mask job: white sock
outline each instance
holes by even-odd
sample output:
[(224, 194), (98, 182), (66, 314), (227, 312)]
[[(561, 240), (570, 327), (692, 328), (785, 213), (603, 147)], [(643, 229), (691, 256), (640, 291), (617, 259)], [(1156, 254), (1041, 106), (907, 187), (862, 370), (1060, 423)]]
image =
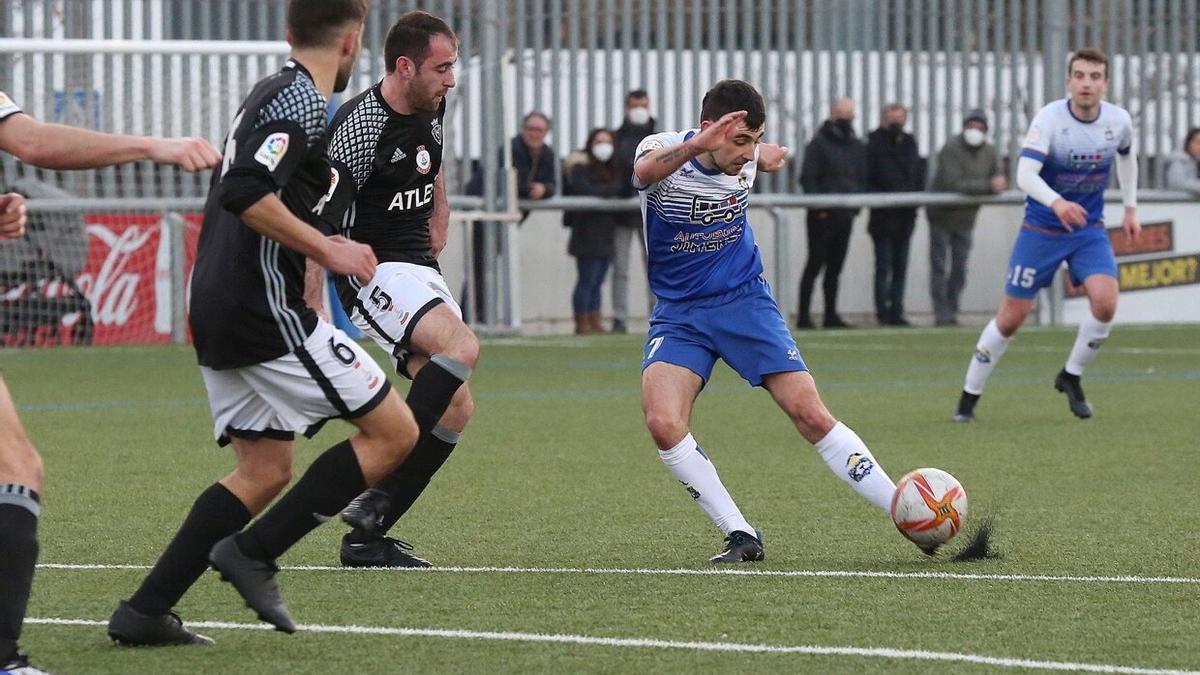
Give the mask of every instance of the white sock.
[(981, 395), (987, 380), (998, 362), (1005, 352), (1012, 337), (1004, 337), (997, 328), (994, 318), (987, 324), (982, 332), (975, 351), (969, 364), (963, 389), (968, 393), (976, 395)]
[(705, 512), (726, 536), (737, 529), (753, 535), (757, 532), (745, 519), (718, 477), (715, 467), (690, 434), (672, 448), (658, 451), (660, 458)]
[(1084, 370), (1096, 356), (1099, 350), (1110, 333), (1112, 322), (1101, 322), (1088, 313), (1080, 324), (1074, 345), (1065, 366), (1066, 373), (1078, 376), (1082, 375)]
[(863, 497), (885, 512), (890, 513), (891, 503), (896, 487), (882, 467), (878, 463), (860, 437), (851, 429), (839, 421), (830, 432), (815, 444), (822, 458), (833, 472)]

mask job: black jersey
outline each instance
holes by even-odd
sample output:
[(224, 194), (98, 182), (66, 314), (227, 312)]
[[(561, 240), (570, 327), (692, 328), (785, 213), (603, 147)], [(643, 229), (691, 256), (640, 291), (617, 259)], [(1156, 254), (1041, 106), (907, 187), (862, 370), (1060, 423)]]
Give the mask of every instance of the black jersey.
[(397, 113), (386, 103), (378, 83), (339, 108), (331, 126), (329, 153), (336, 184), (322, 217), (347, 237), (371, 246), (379, 262), (404, 262), (439, 268), (432, 252), (429, 223), (434, 206), (434, 184), (442, 163), (442, 124), (445, 108), (444, 99), (437, 112)]
[(295, 216), (319, 228), (319, 213), (331, 190), (331, 173), (327, 157), (326, 102), (301, 64), (290, 59), (281, 71), (256, 83), (234, 118), (226, 140), (222, 165), (215, 169), (207, 199), (192, 278), (189, 318), (200, 365), (218, 369), (242, 367), (275, 359), (297, 349), (317, 325), (316, 314), (302, 301), (305, 257), (256, 232), (242, 221), (239, 214), (265, 196), (274, 192)]

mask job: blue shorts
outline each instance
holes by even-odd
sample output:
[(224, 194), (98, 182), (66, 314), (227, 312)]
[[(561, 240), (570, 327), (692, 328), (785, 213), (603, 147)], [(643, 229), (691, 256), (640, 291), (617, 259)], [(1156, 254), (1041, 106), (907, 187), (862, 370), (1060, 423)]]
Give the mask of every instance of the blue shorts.
[(761, 386), (765, 375), (808, 370), (765, 279), (759, 277), (725, 294), (689, 301), (657, 301), (653, 312), (644, 353), (643, 370), (654, 362), (665, 362), (692, 370), (707, 383), (717, 358), (721, 358), (752, 386)]
[(1117, 278), (1117, 267), (1111, 243), (1105, 228), (1101, 226), (1092, 226), (1070, 233), (1053, 234), (1023, 226), (1018, 233), (1010, 259), (1006, 280), (1005, 292), (1007, 296), (1019, 299), (1033, 299), (1040, 289), (1050, 285), (1057, 270), (1063, 261), (1067, 261), (1072, 283), (1078, 286), (1088, 277), (1094, 274), (1103, 274)]

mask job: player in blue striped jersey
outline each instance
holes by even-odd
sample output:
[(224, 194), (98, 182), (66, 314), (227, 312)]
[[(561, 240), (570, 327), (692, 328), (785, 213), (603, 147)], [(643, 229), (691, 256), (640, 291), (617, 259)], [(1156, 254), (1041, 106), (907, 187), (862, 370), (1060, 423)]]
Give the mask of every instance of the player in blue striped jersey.
[(665, 464), (726, 537), (724, 549), (710, 559), (714, 564), (763, 560), (762, 535), (746, 520), (719, 479), (713, 463), (697, 443), (689, 428), (692, 406), (720, 357), (752, 385), (766, 388), (805, 439), (814, 444), (828, 466), (863, 497), (887, 514), (896, 487), (859, 437), (827, 411), (762, 273), (762, 260), (747, 217), (748, 198), (758, 170), (777, 171), (785, 165), (787, 148), (761, 142), (765, 129), (765, 108), (761, 95), (746, 81), (728, 80), (717, 83), (703, 98), (700, 129), (650, 135), (638, 147), (632, 180), (640, 192), (645, 225), (649, 280), (656, 299), (643, 361), (642, 400), (647, 426)]
[(1133, 240), (1142, 230), (1136, 211), (1137, 163), (1132, 144), (1132, 122), (1128, 111), (1102, 100), (1108, 88), (1108, 59), (1101, 50), (1088, 48), (1077, 51), (1069, 58), (1067, 86), (1070, 97), (1047, 104), (1033, 119), (1018, 160), (1017, 184), (1027, 195), (1024, 222), (1014, 245), (1006, 279), (1005, 294), (995, 318), (984, 328), (969, 366), (954, 421), (974, 422), (974, 410), (988, 378), (1031, 309), (1037, 292), (1050, 284), (1064, 261), (1075, 285), (1085, 288), (1091, 309), (1080, 324), (1076, 340), (1064, 366), (1055, 379), (1055, 389), (1066, 394), (1071, 412), (1083, 420), (1094, 413), (1081, 388), (1081, 375), (1109, 335), (1119, 296), (1116, 261), (1103, 218), (1103, 194), (1115, 165), (1124, 205), (1123, 230)]

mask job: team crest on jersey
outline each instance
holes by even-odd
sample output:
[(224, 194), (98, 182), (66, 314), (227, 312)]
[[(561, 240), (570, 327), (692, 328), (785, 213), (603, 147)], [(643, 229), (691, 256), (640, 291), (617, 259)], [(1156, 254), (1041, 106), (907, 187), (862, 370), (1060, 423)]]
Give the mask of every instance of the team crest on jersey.
[(739, 186), (748, 191), (750, 187), (749, 178), (745, 173), (740, 173), (738, 176), (738, 182)]
[(1113, 130), (1111, 126), (1105, 124), (1104, 131), (1104, 138), (1110, 141), (1115, 139), (1115, 135)]
[(422, 174), (426, 174), (430, 171), (432, 164), (430, 154), (423, 144), (422, 146), (418, 146), (416, 154), (416, 169)]
[(856, 482), (861, 482), (864, 478), (870, 474), (874, 467), (874, 464), (871, 459), (859, 453), (853, 453), (848, 457), (847, 464), (847, 468), (849, 477)]
[(443, 129), (441, 121), (435, 118), (431, 123), (431, 134), (434, 140), (437, 144), (442, 145), (443, 133)]
[(276, 169), (287, 151), (289, 140), (289, 134), (282, 132), (278, 132), (269, 135), (260, 146), (254, 155), (254, 159), (272, 171)]
[(719, 200), (706, 199), (697, 196), (693, 197), (690, 217), (692, 221), (708, 225), (718, 220), (723, 220), (730, 223), (746, 210), (748, 203), (748, 199), (739, 199), (738, 195), (734, 194)]

